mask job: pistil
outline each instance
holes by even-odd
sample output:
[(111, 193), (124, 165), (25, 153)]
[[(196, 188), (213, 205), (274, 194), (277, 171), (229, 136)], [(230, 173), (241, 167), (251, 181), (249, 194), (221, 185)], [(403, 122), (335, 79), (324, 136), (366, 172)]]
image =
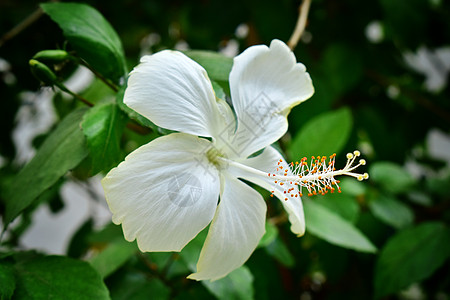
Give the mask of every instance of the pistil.
[[(312, 156), (309, 165), (306, 157), (302, 158), (299, 162), (290, 162), (288, 169), (281, 158), (275, 172), (266, 174), (277, 184), (281, 186), (286, 185), (290, 185), (283, 193), (290, 194), (293, 198), (297, 192), (299, 196), (303, 196), (302, 192), (304, 187), (308, 192), (308, 196), (320, 194), (324, 195), (329, 192), (341, 192), (339, 185), (339, 180), (334, 177), (344, 175), (354, 177), (361, 181), (370, 177), (367, 173), (360, 174), (353, 171), (361, 165), (366, 165), (366, 160), (360, 159), (357, 164), (355, 161), (360, 155), (360, 151), (355, 151), (347, 154), (347, 162), (344, 168), (340, 170), (336, 170), (335, 165), (335, 160), (336, 154), (331, 155), (327, 160), (327, 156), (320, 156), (316, 157)], [(292, 187), (291, 185), (298, 186), (298, 189)]]

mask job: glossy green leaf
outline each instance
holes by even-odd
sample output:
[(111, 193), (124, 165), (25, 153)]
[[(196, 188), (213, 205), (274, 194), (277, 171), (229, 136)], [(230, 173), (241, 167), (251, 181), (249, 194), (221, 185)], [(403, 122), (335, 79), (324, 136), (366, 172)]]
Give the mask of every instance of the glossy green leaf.
[(249, 300), (254, 299), (253, 276), (250, 271), (246, 266), (242, 266), (232, 272), (224, 278), (214, 281), (202, 281), (203, 285), (218, 299), (222, 300), (235, 299)]
[(306, 231), (332, 244), (362, 252), (367, 252), (372, 253), (376, 252), (376, 248), (359, 229), (349, 222), (320, 204), (311, 200), (304, 198), (304, 210), (306, 222)]
[(348, 177), (344, 177), (340, 179), (339, 187), (340, 186), (342, 191), (342, 195), (346, 195), (358, 197), (358, 196), (362, 196), (366, 193), (368, 186), (365, 181), (361, 181), (355, 180), (355, 178)]
[(327, 194), (323, 196), (319, 196), (313, 200), (316, 202), (329, 209), (328, 210), (333, 212), (340, 216), (346, 220), (354, 224), (357, 221), (360, 211), (359, 205), (356, 200), (354, 196), (349, 195), (346, 189), (344, 192), (340, 193)]
[(63, 299), (67, 300), (90, 299), (109, 299), (109, 293), (100, 275), (86, 262), (62, 256), (37, 256), (17, 262), (15, 266), (17, 281), (17, 288), (14, 297), (19, 300), (48, 299)]
[(80, 57), (83, 59), (98, 72), (117, 83), (126, 72), (125, 60), (124, 53), (121, 42), (116, 32), (104, 17), (95, 9), (85, 4), (77, 3), (46, 3), (41, 5), (42, 9), (49, 15), (52, 20), (56, 22), (63, 31), (64, 35)]
[(415, 183), (414, 179), (405, 169), (398, 165), (394, 163), (385, 161), (387, 162), (378, 162), (371, 165), (369, 170), (370, 178), (374, 181), (380, 184), (383, 189), (389, 192), (394, 193), (398, 193), (406, 191)]
[(6, 300), (11, 299), (12, 296), (16, 287), (16, 282), (14, 276), (14, 270), (11, 265), (0, 261), (0, 299), (2, 300)]
[(104, 278), (111, 274), (119, 268), (131, 258), (138, 250), (138, 249), (135, 243), (131, 243), (123, 239), (117, 239), (112, 242), (104, 249), (101, 252), (89, 259), (89, 262), (98, 273)]
[(305, 156), (330, 155), (334, 153), (339, 153), (346, 144), (352, 129), (352, 116), (350, 110), (347, 108), (343, 108), (335, 111), (324, 113), (314, 118), (305, 124), (294, 138), (288, 149), (294, 160), (299, 160)]
[(375, 273), (375, 287), (376, 299), (398, 291), (405, 288), (411, 284), (422, 280), (428, 277), (446, 261), (450, 254), (450, 230), (443, 223), (431, 222), (429, 223), (424, 223), (416, 227), (407, 229), (399, 233), (390, 239), (381, 251), (380, 255), (376, 264)]
[(89, 110), (83, 117), (82, 126), (83, 132), (86, 137), (88, 146), (92, 160), (92, 173), (95, 174), (103, 170), (107, 171), (118, 164), (121, 161), (123, 157), (120, 146), (120, 141), (126, 121), (126, 117), (125, 116), (115, 103), (106, 103), (97, 105)]
[(404, 228), (411, 225), (414, 219), (414, 215), (412, 211), (408, 206), (397, 200), (393, 197), (388, 195), (379, 194), (375, 195), (372, 195), (369, 200), (369, 206), (373, 214), (381, 221), (398, 229)]
[(4, 220), (4, 224), (9, 224), (19, 213), (30, 205), (36, 198), (53, 185), (64, 175), (70, 170), (77, 166), (88, 154), (84, 136), (81, 130), (80, 125), (82, 117), (86, 110), (84, 109), (79, 109), (68, 115), (47, 138), (38, 151), (35, 156), (19, 173), (5, 192), (6, 208)]

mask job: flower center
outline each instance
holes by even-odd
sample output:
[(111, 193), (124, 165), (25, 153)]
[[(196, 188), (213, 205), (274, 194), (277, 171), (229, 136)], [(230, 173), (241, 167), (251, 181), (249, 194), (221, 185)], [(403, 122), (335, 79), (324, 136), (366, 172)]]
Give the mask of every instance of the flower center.
[[(364, 159), (360, 159), (356, 165), (355, 161), (360, 155), (360, 151), (355, 151), (347, 154), (347, 162), (344, 168), (340, 170), (335, 170), (335, 160), (336, 154), (331, 155), (328, 160), (326, 156), (320, 156), (316, 157), (312, 156), (309, 165), (306, 157), (302, 158), (299, 162), (291, 162), (288, 168), (282, 166), (282, 159), (278, 162), (278, 166), (275, 173), (267, 173), (273, 179), (275, 184), (282, 186), (285, 185), (289, 187), (284, 189), (284, 194), (288, 194), (292, 197), (297, 195), (303, 196), (302, 192), (304, 188), (308, 191), (308, 196), (320, 194), (324, 195), (329, 192), (333, 193), (335, 191), (341, 192), (339, 185), (340, 181), (333, 178), (336, 176), (345, 175), (354, 177), (361, 181), (369, 178), (368, 173), (359, 174), (354, 172), (355, 169), (367, 163)], [(293, 185), (299, 187), (298, 190)]]
[(213, 146), (206, 151), (206, 156), (209, 162), (213, 164), (215, 166), (220, 169), (223, 167), (224, 162), (223, 158), (226, 158), (226, 155), (215, 147)]

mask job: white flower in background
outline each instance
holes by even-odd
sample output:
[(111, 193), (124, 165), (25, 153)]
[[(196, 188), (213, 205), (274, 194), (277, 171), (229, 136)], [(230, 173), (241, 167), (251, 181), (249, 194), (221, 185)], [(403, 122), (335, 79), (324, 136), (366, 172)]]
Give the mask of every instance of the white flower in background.
[[(333, 176), (345, 173), (354, 176), (363, 176), (351, 173), (354, 168), (349, 165), (343, 172), (326, 169), (306, 171), (302, 160), (302, 167), (290, 169), (279, 152), (269, 145), (275, 142), (286, 132), (288, 125), (287, 116), (292, 107), (309, 98), (314, 92), (311, 80), (304, 66), (296, 61), (295, 56), (283, 42), (274, 39), (269, 47), (263, 45), (251, 47), (235, 58), (229, 80), (234, 113), (226, 102), (216, 97), (206, 71), (199, 65), (180, 52), (164, 51), (142, 58), (140, 63), (130, 74), (124, 100), (127, 105), (148, 118), (158, 126), (179, 132), (158, 138), (134, 151), (120, 165), (109, 172), (102, 182), (115, 224), (122, 224), (125, 238), (130, 241), (136, 240), (141, 251), (179, 251), (201, 231), (211, 223), (197, 266), (197, 272), (188, 277), (195, 280), (219, 279), (242, 265), (251, 255), (265, 231), (266, 205), (261, 195), (239, 178), (258, 184), (277, 196), (288, 213), (292, 231), (299, 236), (304, 234), (305, 225), (302, 205), (298, 186), (307, 188), (309, 192), (316, 191), (315, 187), (331, 188), (336, 183)], [(261, 149), (265, 150), (257, 156), (250, 156)]]
[(404, 60), (408, 66), (417, 72), (425, 76), (425, 88), (431, 92), (439, 92), (444, 89), (447, 83), (447, 78), (450, 71), (450, 46), (438, 48), (433, 50), (423, 46), (421, 46), (416, 53), (408, 52), (404, 53)]

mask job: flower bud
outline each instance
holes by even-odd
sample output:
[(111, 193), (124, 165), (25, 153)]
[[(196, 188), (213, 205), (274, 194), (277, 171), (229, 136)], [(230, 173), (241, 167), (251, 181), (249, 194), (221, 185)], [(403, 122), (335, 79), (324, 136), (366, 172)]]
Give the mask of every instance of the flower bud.
[(37, 60), (56, 64), (61, 63), (67, 60), (71, 60), (74, 58), (69, 53), (63, 50), (44, 50), (37, 53), (33, 56), (33, 59)]
[(32, 58), (29, 62), (30, 68), (33, 75), (45, 85), (52, 86), (57, 83), (57, 78), (53, 71), (46, 65)]

